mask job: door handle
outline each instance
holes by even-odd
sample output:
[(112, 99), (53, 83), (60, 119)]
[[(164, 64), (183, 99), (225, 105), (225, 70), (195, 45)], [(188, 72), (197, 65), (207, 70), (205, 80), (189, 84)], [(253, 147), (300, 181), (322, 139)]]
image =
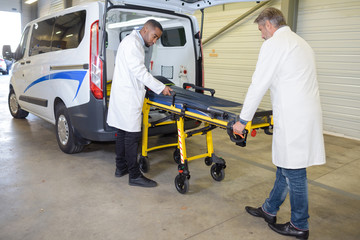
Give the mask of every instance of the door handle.
[(29, 60), (25, 62), (28, 64), (32, 62)]
[(20, 62), (21, 65), (24, 65), (26, 63), (24, 62)]

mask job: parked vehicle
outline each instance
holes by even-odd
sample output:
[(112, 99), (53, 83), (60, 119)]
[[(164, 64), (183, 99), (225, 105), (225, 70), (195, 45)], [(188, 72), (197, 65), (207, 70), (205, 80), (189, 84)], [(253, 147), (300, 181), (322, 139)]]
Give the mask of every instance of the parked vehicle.
[[(164, 29), (161, 39), (152, 47), (146, 50), (146, 64), (153, 75), (163, 76), (179, 86), (186, 82), (200, 86), (204, 86), (200, 37), (198, 24), (196, 18), (186, 13), (207, 7), (234, 1), (191, 1), (181, 0), (165, 1), (129, 0), (114, 4), (110, 1), (89, 3), (85, 5), (72, 7), (51, 15), (37, 19), (27, 24), (24, 29), (20, 43), (15, 53), (11, 53), (10, 46), (4, 46), (3, 55), (14, 57), (15, 61), (12, 72), (9, 89), (9, 108), (13, 118), (25, 118), (29, 112), (55, 124), (57, 141), (61, 150), (66, 153), (73, 153), (80, 152), (84, 146), (92, 141), (115, 141), (115, 129), (108, 126), (106, 122), (108, 104), (117, 48), (122, 39), (134, 29), (139, 29), (149, 19), (155, 19), (161, 23)], [(158, 133), (165, 133), (171, 130), (158, 127), (152, 131)], [(194, 121), (188, 121), (188, 127), (194, 127), (198, 124)]]
[(3, 59), (0, 55), (0, 71), (2, 74), (3, 75), (7, 75), (8, 73), (8, 67), (6, 63), (5, 59)]

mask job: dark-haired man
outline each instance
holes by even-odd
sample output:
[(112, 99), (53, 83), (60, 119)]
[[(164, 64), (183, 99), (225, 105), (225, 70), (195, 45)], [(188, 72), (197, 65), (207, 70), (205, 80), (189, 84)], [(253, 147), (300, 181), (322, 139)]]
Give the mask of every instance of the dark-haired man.
[(126, 37), (122, 41), (119, 45), (115, 61), (115, 68), (110, 97), (107, 121), (108, 125), (118, 129), (116, 139), (116, 166), (115, 177), (121, 177), (129, 173), (129, 185), (144, 187), (154, 187), (158, 184), (152, 180), (147, 178), (140, 172), (139, 165), (137, 161), (137, 151), (141, 135), (142, 108), (145, 95), (145, 86), (158, 94), (170, 95), (173, 90), (156, 79), (149, 73), (144, 63), (145, 59), (145, 51), (144, 47), (151, 47), (161, 37), (163, 30), (161, 24), (154, 20), (148, 20), (140, 31), (134, 30)]
[[(306, 168), (313, 165), (325, 164), (325, 154), (322, 127), (322, 117), (316, 72), (314, 53), (310, 46), (287, 26), (283, 15), (280, 10), (273, 8), (267, 8), (261, 12), (255, 21), (265, 41), (261, 47), (255, 71), (252, 78), (252, 82), (248, 90), (240, 116), (240, 121), (234, 125), (234, 131), (238, 133), (242, 132), (247, 122), (251, 120), (264, 94), (270, 89), (272, 102), (274, 126), (273, 134), (272, 157), (273, 164), (277, 166), (276, 179), (272, 191), (261, 207), (255, 208), (247, 206), (245, 211), (254, 216), (264, 218), (270, 228), (280, 234), (292, 236), (302, 239), (308, 239), (309, 233), (308, 216), (308, 197)], [(286, 197), (289, 192), (291, 208), (291, 221), (284, 224), (276, 224), (276, 214)]]

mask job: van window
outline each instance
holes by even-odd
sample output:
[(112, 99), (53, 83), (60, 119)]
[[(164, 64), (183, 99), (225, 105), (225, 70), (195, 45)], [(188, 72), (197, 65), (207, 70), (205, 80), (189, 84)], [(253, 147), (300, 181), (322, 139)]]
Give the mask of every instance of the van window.
[(84, 10), (78, 12), (72, 13), (57, 17), (55, 21), (54, 32), (51, 47), (51, 51), (55, 51), (63, 49), (77, 48), (83, 38), (84, 34), (85, 23), (86, 15), (86, 11)]
[(54, 21), (55, 23), (55, 18), (52, 18), (36, 23), (33, 24), (31, 41), (30, 42), (29, 56), (31, 56), (44, 53), (52, 51), (51, 50), (51, 38), (53, 27)]
[(164, 29), (163, 33), (161, 37), (161, 42), (163, 46), (167, 47), (184, 46), (186, 43), (185, 31), (183, 27), (179, 27), (179, 28), (168, 29)]
[(17, 50), (16, 51), (16, 57), (15, 55), (16, 60), (22, 59), (24, 56), (25, 51), (30, 27), (27, 27), (24, 31), (24, 32), (21, 39), (20, 43)]
[(66, 49), (77, 48), (82, 40), (84, 35), (85, 22), (86, 18), (86, 10), (81, 11), (64, 15), (55, 18), (51, 18), (34, 24), (31, 39), (30, 45), (29, 56), (45, 53), (52, 51), (62, 50)]

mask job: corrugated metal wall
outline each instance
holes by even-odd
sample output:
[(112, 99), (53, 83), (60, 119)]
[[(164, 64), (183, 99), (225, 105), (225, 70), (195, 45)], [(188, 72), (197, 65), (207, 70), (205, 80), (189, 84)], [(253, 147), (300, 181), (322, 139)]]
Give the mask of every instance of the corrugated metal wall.
[(73, 6), (80, 5), (91, 2), (94, 2), (98, 0), (72, 0), (72, 4)]
[(42, 17), (50, 14), (61, 10), (64, 9), (64, 1), (62, 0), (39, 0), (38, 3), (38, 9), (39, 17)]
[(324, 130), (326, 131), (360, 139), (360, 0), (346, 0), (342, 1), (332, 0), (321, 0), (316, 1), (308, 0), (301, 0), (299, 4), (298, 29), (298, 34), (308, 41), (315, 51), (317, 60), (318, 79), (320, 86), (320, 91), (323, 110)]
[[(337, 1), (333, 0), (301, 0), (299, 4), (299, 11), (297, 31), (313, 48), (316, 53), (319, 85), (323, 110), (324, 128), (326, 132), (342, 135), (348, 137), (360, 139), (360, 1), (356, 0)], [(205, 82), (206, 87), (214, 88), (218, 97), (242, 102), (249, 86), (256, 63), (262, 40), (256, 24), (252, 23), (261, 10), (260, 9), (220, 36), (204, 46)], [(205, 10), (204, 40), (212, 34), (251, 8), (255, 3), (241, 3), (215, 7)], [(263, 99), (260, 108), (271, 108), (269, 93)], [(280, 8), (281, 0), (273, 0), (269, 5)], [(200, 12), (195, 14), (200, 21)]]
[[(263, 8), (261, 8), (218, 37), (204, 45), (205, 86), (216, 90), (216, 96), (240, 102), (244, 100), (248, 88), (255, 68), (259, 51), (263, 40), (256, 24), (252, 23)], [(234, 3), (205, 9), (205, 14), (203, 40), (205, 40), (219, 29), (254, 7), (258, 3)], [(271, 107), (269, 91), (264, 97), (260, 106), (261, 108), (270, 109)], [(265, 6), (271, 6), (280, 8), (281, 0), (275, 0)], [(200, 25), (201, 14), (197, 12), (196, 15)]]

